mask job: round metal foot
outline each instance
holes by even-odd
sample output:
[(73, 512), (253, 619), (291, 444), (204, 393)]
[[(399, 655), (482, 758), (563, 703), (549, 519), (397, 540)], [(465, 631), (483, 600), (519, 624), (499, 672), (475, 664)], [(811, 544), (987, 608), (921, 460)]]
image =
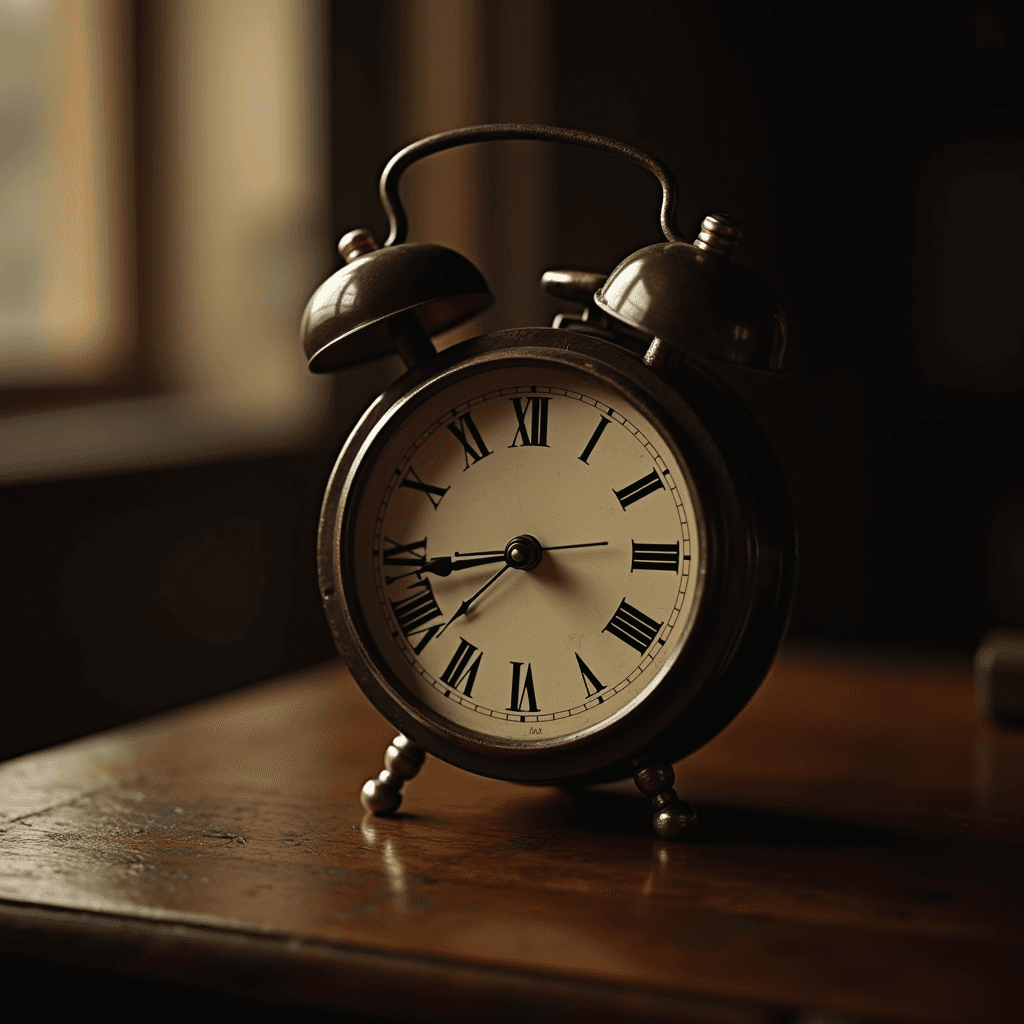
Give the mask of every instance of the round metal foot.
[(377, 778), (368, 780), (361, 789), (360, 801), (364, 809), (378, 816), (394, 814), (402, 803), (401, 789), (405, 781), (415, 776), (421, 768), (425, 758), (425, 752), (401, 733), (386, 750), (384, 758), (385, 768)]
[(668, 763), (657, 763), (635, 770), (634, 781), (643, 794), (651, 798), (655, 811), (653, 822), (654, 829), (661, 838), (671, 840), (682, 838), (695, 830), (698, 818), (696, 810), (688, 803), (680, 799), (673, 787), (675, 778), (673, 766)]
[(387, 815), (396, 812), (402, 803), (402, 795), (398, 789), (383, 782), (378, 777), (367, 781), (362, 788), (360, 795), (360, 802), (364, 809), (376, 815)]
[(653, 820), (654, 829), (661, 838), (669, 840), (679, 839), (696, 828), (697, 822), (697, 814), (693, 806), (679, 799), (676, 803), (657, 812)]

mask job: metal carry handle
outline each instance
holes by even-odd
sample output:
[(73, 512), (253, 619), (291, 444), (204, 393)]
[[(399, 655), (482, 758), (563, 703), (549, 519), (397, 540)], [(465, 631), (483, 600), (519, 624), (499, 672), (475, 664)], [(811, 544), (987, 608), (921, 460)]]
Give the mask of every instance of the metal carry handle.
[(413, 163), (426, 156), (469, 143), (508, 140), (530, 140), (560, 142), (594, 149), (619, 156), (646, 169), (657, 178), (662, 187), (661, 228), (666, 239), (671, 242), (686, 242), (675, 227), (675, 211), (678, 195), (678, 187), (674, 176), (666, 165), (642, 150), (615, 140), (585, 132), (553, 126), (511, 123), (472, 126), (439, 133), (412, 143), (393, 156), (384, 169), (380, 183), (380, 198), (390, 223), (390, 233), (384, 247), (404, 243), (408, 229), (408, 221), (398, 193), (398, 183), (403, 172)]

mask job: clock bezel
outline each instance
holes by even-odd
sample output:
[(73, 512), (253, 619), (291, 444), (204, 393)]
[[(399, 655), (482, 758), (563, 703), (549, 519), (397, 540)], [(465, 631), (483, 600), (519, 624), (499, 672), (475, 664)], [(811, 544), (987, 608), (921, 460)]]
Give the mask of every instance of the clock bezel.
[[(764, 478), (728, 438), (763, 460), (767, 448), (756, 429), (709, 375), (685, 367), (670, 384), (631, 354), (608, 342), (563, 329), (531, 328), (480, 336), (441, 352), (404, 375), (370, 406), (342, 449), (328, 485), (321, 516), (318, 554), (321, 594), (335, 641), (363, 692), (388, 720), (431, 754), (474, 773), (524, 783), (573, 782), (628, 775), (632, 765), (659, 755), (674, 760), (701, 746), (738, 712), (763, 679), (784, 629), (792, 571), (792, 529), (787, 516), (770, 515), (780, 495), (764, 495), (751, 476)], [(356, 515), (376, 452), (409, 411), (455, 382), (492, 368), (533, 365), (580, 372), (623, 396), (653, 423), (685, 473), (693, 502), (701, 560), (692, 585), (698, 587), (689, 623), (642, 701), (583, 733), (545, 743), (519, 743), (463, 729), (414, 699), (376, 648), (356, 596), (352, 552)], [(757, 638), (750, 636), (752, 620), (758, 620)]]

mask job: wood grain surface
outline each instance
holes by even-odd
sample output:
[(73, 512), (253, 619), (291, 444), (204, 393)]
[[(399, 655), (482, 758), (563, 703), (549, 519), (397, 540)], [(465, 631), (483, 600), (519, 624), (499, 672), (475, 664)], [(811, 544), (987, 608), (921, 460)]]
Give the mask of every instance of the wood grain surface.
[(470, 776), (432, 759), (407, 787), (404, 813), (394, 819), (366, 818), (357, 802), (360, 783), (380, 770), (382, 751), (393, 734), (336, 663), (4, 764), (0, 771), (0, 952), (9, 957), (76, 965), (300, 1005), (406, 1020), (776, 1020), (806, 1011), (830, 1011), (855, 1019), (946, 1022), (1020, 1020), (1024, 953), (1024, 733), (999, 732), (978, 715), (966, 668), (860, 662), (796, 650), (784, 654), (749, 707), (720, 737), (677, 767), (677, 789), (703, 809), (702, 833), (687, 845), (659, 841), (649, 829), (650, 807), (629, 782), (577, 792), (525, 788)]

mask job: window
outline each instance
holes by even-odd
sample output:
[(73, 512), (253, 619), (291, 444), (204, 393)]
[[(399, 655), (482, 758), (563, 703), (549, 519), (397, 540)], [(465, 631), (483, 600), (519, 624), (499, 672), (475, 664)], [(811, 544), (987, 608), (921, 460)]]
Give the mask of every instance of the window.
[[(0, 481), (9, 482), (156, 466), (280, 450), (300, 443), (324, 419), (325, 382), (307, 373), (297, 341), (297, 324), (307, 296), (330, 268), (326, 203), (326, 6), (315, 0), (182, 0), (166, 4), (99, 3), (82, 0), (0, 0), (0, 90), (4, 113), (0, 210), (6, 225), (0, 247), (0, 377), (8, 398), (0, 410)], [(27, 406), (16, 400), (35, 388), (61, 400), (62, 408)], [(69, 399), (71, 386), (100, 388)]]

